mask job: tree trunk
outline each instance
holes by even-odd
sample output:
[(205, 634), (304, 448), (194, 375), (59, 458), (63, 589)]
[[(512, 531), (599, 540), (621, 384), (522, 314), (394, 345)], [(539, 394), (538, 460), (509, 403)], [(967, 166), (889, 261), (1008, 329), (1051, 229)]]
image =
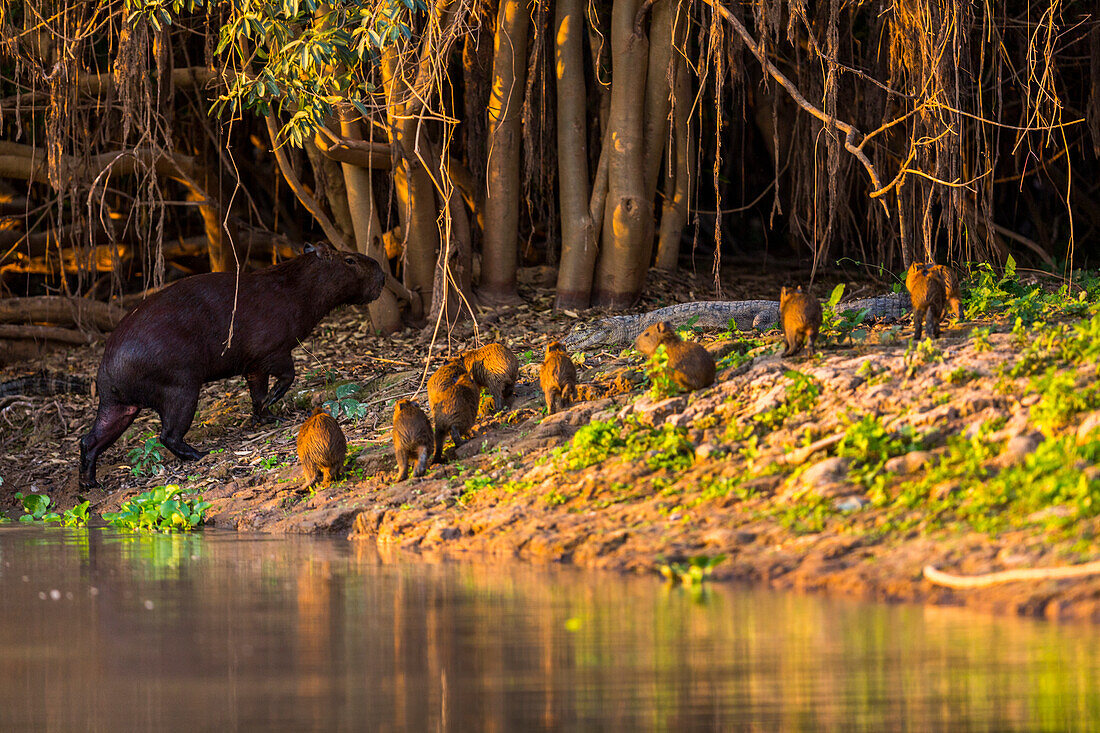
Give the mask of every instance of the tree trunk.
[(307, 139), (303, 145), (314, 173), (315, 184), (315, 194), (319, 199), (323, 198), (328, 205), (329, 211), (335, 224), (342, 232), (353, 232), (353, 227), (343, 173), (340, 164), (326, 156), (313, 139)]
[(587, 308), (590, 302), (597, 248), (596, 233), (589, 210), (588, 159), (586, 140), (586, 104), (582, 38), (584, 0), (558, 0), (555, 7), (557, 134), (559, 183), (558, 187), (562, 237), (562, 251), (558, 274), (556, 308)]
[(425, 150), (425, 154), (421, 161), (436, 183), (438, 198), (444, 201), (444, 242), (436, 263), (429, 323), (433, 325), (439, 323), (450, 327), (465, 318), (473, 315), (477, 302), (472, 285), (472, 233), (461, 190), (450, 178), (451, 165), (441, 169), (442, 153), (437, 145), (430, 143)]
[(416, 157), (417, 146), (428, 144), (419, 119), (405, 116), (407, 85), (400, 71), (397, 51), (390, 45), (382, 53), (382, 72), (387, 101), (387, 111), (390, 140), (400, 159), (393, 170), (394, 184), (398, 200), (398, 208), (405, 235), (403, 280), (407, 289), (419, 296), (422, 311), (431, 301), (435, 264), (438, 248), (439, 232), (436, 220), (438, 209), (430, 176)]
[(227, 212), (223, 202), (228, 200), (219, 172), (221, 168), (217, 151), (212, 149), (209, 141), (204, 134), (196, 162), (201, 161), (202, 168), (198, 171), (198, 184), (204, 188), (200, 191), (189, 183), (185, 184), (188, 200), (202, 202), (198, 208), (203, 221), (205, 235), (207, 239), (211, 272), (234, 272), (245, 269), (247, 258), (247, 248), (241, 246), (240, 236), (234, 219), (226, 216)]
[(665, 190), (658, 245), (656, 268), (667, 271), (676, 271), (683, 229), (688, 219), (688, 211), (694, 174), (695, 155), (692, 147), (691, 110), (691, 80), (683, 60), (677, 55), (673, 60), (673, 131), (671, 142), (673, 157), (672, 166), (665, 178)]
[[(382, 233), (372, 191), (370, 170), (346, 163), (341, 164), (349, 214), (358, 252), (374, 257), (388, 274), (389, 266), (382, 244)], [(373, 330), (388, 335), (401, 329), (402, 323), (400, 311), (396, 298), (392, 292), (384, 289), (380, 296), (368, 306)], [(363, 140), (362, 131), (356, 113), (343, 109), (340, 120), (341, 136), (353, 140)]]
[[(670, 0), (658, 0), (652, 7), (649, 38), (649, 50), (646, 86), (644, 127), (646, 191), (650, 200), (655, 201), (662, 156), (668, 145), (668, 118), (670, 107), (670, 66), (673, 54), (673, 15), (670, 8)], [(680, 22), (686, 27), (686, 18)]]
[(480, 290), (489, 301), (508, 302), (516, 300), (516, 273), (518, 253), (518, 226), (521, 189), (519, 175), (521, 144), (521, 120), (526, 68), (529, 19), (526, 3), (519, 0), (500, 0), (494, 46), (493, 83), (488, 109), (490, 134), (487, 166), (485, 226)]
[(644, 99), (647, 65), (648, 43), (645, 33), (634, 27), (641, 0), (617, 0), (612, 9), (612, 57), (613, 75), (611, 108), (605, 144), (609, 146), (608, 159), (608, 193), (605, 209), (596, 281), (595, 299), (596, 305), (617, 308), (630, 307), (638, 298), (642, 290), (652, 251), (653, 227), (653, 202), (646, 194), (644, 141), (643, 137)]

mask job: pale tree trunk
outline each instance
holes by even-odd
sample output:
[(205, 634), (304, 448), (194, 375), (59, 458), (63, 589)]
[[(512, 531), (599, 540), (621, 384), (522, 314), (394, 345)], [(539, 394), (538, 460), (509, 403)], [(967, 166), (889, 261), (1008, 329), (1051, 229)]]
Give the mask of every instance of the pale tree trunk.
[(427, 145), (427, 139), (418, 118), (405, 116), (404, 96), (408, 88), (399, 70), (400, 60), (396, 51), (391, 45), (382, 52), (382, 73), (387, 101), (388, 125), (391, 143), (401, 155), (393, 170), (394, 184), (405, 237), (403, 278), (406, 288), (419, 297), (421, 310), (430, 305), (439, 237), (436, 200), (430, 176), (416, 157), (417, 145)]
[(644, 127), (644, 98), (648, 58), (648, 41), (640, 23), (635, 24), (642, 0), (616, 0), (612, 10), (612, 82), (611, 108), (605, 145), (609, 146), (608, 163), (608, 192), (604, 215), (595, 291), (595, 305), (617, 308), (627, 307), (636, 302), (642, 290), (652, 251), (653, 227), (653, 203), (646, 195)]
[(659, 0), (652, 6), (649, 39), (649, 50), (646, 86), (644, 129), (646, 190), (650, 201), (655, 200), (662, 157), (668, 141), (668, 118), (670, 107), (671, 86), (669, 76), (673, 50), (672, 44), (673, 38), (671, 0)]
[(665, 190), (658, 244), (656, 268), (668, 271), (676, 271), (683, 230), (688, 220), (688, 209), (695, 172), (694, 168), (695, 162), (691, 124), (691, 78), (680, 52), (686, 39), (687, 18), (678, 18), (675, 34), (675, 47), (673, 51), (673, 129), (670, 141), (673, 159), (665, 178)]
[(590, 302), (597, 248), (596, 233), (589, 210), (588, 164), (586, 138), (586, 103), (583, 52), (584, 0), (558, 0), (555, 9), (557, 134), (559, 183), (558, 187), (562, 237), (562, 250), (558, 274), (556, 307), (561, 308), (587, 308)]
[[(375, 259), (388, 274), (389, 265), (382, 243), (381, 228), (372, 190), (370, 170), (343, 162), (341, 165), (349, 215), (358, 251)], [(388, 290), (383, 290), (382, 294), (368, 306), (373, 329), (386, 335), (396, 332), (402, 327), (400, 310), (396, 297)], [(340, 128), (342, 136), (350, 140), (363, 140), (362, 129), (356, 114), (349, 109), (343, 109), (340, 118)]]
[(526, 3), (520, 0), (500, 0), (494, 46), (493, 81), (489, 104), (489, 145), (486, 180), (485, 225), (480, 290), (486, 299), (493, 302), (507, 302), (516, 300), (516, 273), (518, 253), (518, 230), (520, 195), (519, 166), (522, 140), (521, 119), (527, 56), (527, 38), (530, 23)]

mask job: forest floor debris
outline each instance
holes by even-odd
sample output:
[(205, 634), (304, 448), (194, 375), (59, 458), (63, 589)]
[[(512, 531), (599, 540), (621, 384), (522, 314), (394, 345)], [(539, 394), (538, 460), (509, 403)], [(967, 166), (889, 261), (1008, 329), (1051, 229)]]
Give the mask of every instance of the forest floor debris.
[[(510, 410), (488, 416), (486, 402), (472, 439), (421, 478), (393, 484), (396, 468), (389, 432), (394, 401), (414, 393), (423, 405), (423, 334), (381, 340), (370, 335), (355, 308), (335, 312), (295, 354), (300, 378), (277, 410), (280, 425), (250, 427), (248, 393), (242, 379), (205, 387), (190, 442), (215, 451), (196, 463), (181, 464), (149, 440), (160, 426), (148, 412), (103, 460), (100, 489), (85, 494), (97, 514), (154, 485), (177, 484), (210, 500), (213, 525), (247, 531), (344, 533), (406, 549), (452, 556), (473, 553), (644, 572), (669, 564), (725, 555), (709, 577), (872, 598), (966, 605), (998, 612), (1100, 620), (1100, 577), (1015, 583), (962, 591), (935, 586), (921, 575), (926, 565), (964, 575), (1088, 562), (1100, 558), (1100, 279), (1086, 278), (1073, 288), (1023, 283), (985, 271), (970, 281), (966, 321), (946, 324), (942, 340), (912, 343), (909, 324), (870, 325), (826, 315), (827, 333), (819, 355), (782, 360), (779, 331), (708, 333), (700, 338), (720, 360), (716, 385), (685, 395), (655, 395), (641, 356), (630, 349), (574, 354), (585, 401), (546, 417), (537, 375), (545, 343), (567, 332), (575, 318), (549, 312), (549, 292), (528, 292), (526, 303), (479, 323), (481, 341), (503, 340), (521, 357), (521, 380)], [(14, 491), (46, 493), (62, 508), (76, 504), (76, 443), (94, 416), (94, 397), (8, 397), (0, 404), (2, 508), (14, 513)], [(316, 391), (323, 391), (349, 438), (348, 478), (320, 492), (303, 491), (293, 442)], [(54, 353), (33, 367), (91, 376), (102, 349), (92, 348)], [(469, 323), (433, 348), (433, 369), (447, 352), (474, 343)]]

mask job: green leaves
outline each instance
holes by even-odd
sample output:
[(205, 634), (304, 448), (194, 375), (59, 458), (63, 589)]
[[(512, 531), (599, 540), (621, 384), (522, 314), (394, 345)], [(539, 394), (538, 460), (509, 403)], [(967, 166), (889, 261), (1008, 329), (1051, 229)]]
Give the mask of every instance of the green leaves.
[(202, 524), (206, 510), (212, 505), (202, 500), (201, 496), (185, 496), (178, 485), (166, 485), (141, 494), (124, 502), (118, 512), (109, 512), (102, 515), (109, 524), (117, 529), (136, 531), (157, 531), (161, 532), (190, 531)]
[[(286, 143), (301, 147), (333, 113), (336, 102), (349, 102), (364, 115), (369, 114), (364, 94), (373, 93), (372, 75), (381, 50), (393, 44), (413, 40), (413, 18), (429, 9), (423, 0), (336, 0), (323, 5), (314, 0), (223, 0), (216, 6), (227, 11), (215, 52), (220, 58), (217, 64), (236, 72), (227, 75), (227, 89), (214, 103), (211, 113), (236, 115), (243, 109), (251, 109), (263, 117), (275, 111), (289, 119), (280, 130), (278, 144)], [(147, 23), (157, 30), (172, 23), (174, 18), (203, 6), (204, 0), (127, 0), (129, 24)]]
[(686, 586), (691, 586), (703, 583), (713, 572), (714, 568), (726, 559), (725, 553), (713, 556), (700, 555), (691, 557), (684, 561), (665, 561), (659, 557), (658, 570), (665, 579), (671, 583), (679, 583)]
[(353, 419), (361, 419), (366, 415), (367, 409), (366, 403), (361, 402), (352, 396), (358, 393), (361, 389), (359, 385), (354, 383), (344, 383), (335, 388), (335, 399), (325, 402), (324, 406), (334, 418), (338, 419), (342, 416)]
[(141, 446), (128, 451), (127, 456), (131, 464), (131, 471), (134, 476), (151, 476), (160, 472), (163, 462), (163, 444), (151, 433), (146, 433), (147, 437)]
[(14, 496), (22, 503), (25, 514), (20, 517), (19, 521), (25, 523), (40, 522), (58, 522), (60, 526), (73, 527), (81, 527), (87, 525), (89, 501), (85, 501), (59, 514), (49, 511), (53, 501), (46, 495), (36, 494), (25, 494), (18, 492)]

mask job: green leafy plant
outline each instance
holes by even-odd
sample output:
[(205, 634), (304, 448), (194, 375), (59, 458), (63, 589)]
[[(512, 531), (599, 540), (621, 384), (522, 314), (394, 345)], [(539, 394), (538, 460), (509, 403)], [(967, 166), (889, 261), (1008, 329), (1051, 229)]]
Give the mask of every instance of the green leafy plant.
[(866, 339), (868, 331), (863, 325), (869, 314), (868, 309), (838, 311), (837, 307), (845, 291), (845, 285), (842, 283), (835, 286), (829, 297), (822, 307), (822, 334), (834, 338), (837, 344), (843, 344), (847, 342), (861, 342)]
[(669, 367), (669, 357), (665, 344), (660, 344), (655, 350), (647, 362), (646, 373), (651, 385), (650, 390), (650, 396), (654, 399), (662, 399), (677, 395), (682, 391), (674, 381), (672, 371)]
[(15, 498), (21, 502), (24, 513), (19, 519), (20, 522), (28, 523), (37, 521), (48, 522), (60, 521), (59, 513), (49, 511), (53, 501), (46, 495), (32, 493), (27, 495), (16, 491)]
[(24, 512), (19, 521), (29, 523), (38, 521), (50, 523), (54, 522), (67, 527), (81, 527), (86, 525), (89, 518), (88, 513), (89, 501), (84, 501), (72, 508), (59, 513), (50, 510), (53, 501), (46, 495), (38, 494), (24, 494), (18, 491), (14, 497), (21, 502)]
[(888, 431), (877, 416), (865, 415), (858, 421), (851, 424), (838, 444), (836, 452), (838, 456), (850, 459), (851, 464), (850, 475), (864, 485), (870, 487), (883, 478), (883, 469), (888, 459), (923, 447), (923, 439), (915, 434), (909, 425), (895, 432)]
[(151, 476), (161, 472), (163, 465), (163, 452), (165, 447), (153, 433), (145, 433), (144, 440), (141, 445), (128, 451), (127, 457), (131, 465), (131, 473), (135, 476)]
[(178, 485), (166, 485), (143, 493), (124, 502), (118, 512), (109, 512), (102, 515), (109, 524), (118, 529), (168, 532), (177, 531), (190, 531), (202, 524), (206, 510), (212, 505), (197, 495), (184, 495)]
[(367, 405), (352, 397), (360, 391), (360, 386), (353, 383), (346, 383), (336, 387), (334, 399), (324, 403), (325, 407), (334, 418), (338, 419), (342, 416), (351, 419), (362, 419), (366, 415)]
[(725, 553), (713, 556), (701, 555), (691, 557), (683, 561), (668, 561), (663, 558), (658, 558), (658, 570), (665, 579), (671, 583), (677, 583), (687, 586), (692, 586), (701, 584), (707, 580), (715, 568), (726, 559)]

